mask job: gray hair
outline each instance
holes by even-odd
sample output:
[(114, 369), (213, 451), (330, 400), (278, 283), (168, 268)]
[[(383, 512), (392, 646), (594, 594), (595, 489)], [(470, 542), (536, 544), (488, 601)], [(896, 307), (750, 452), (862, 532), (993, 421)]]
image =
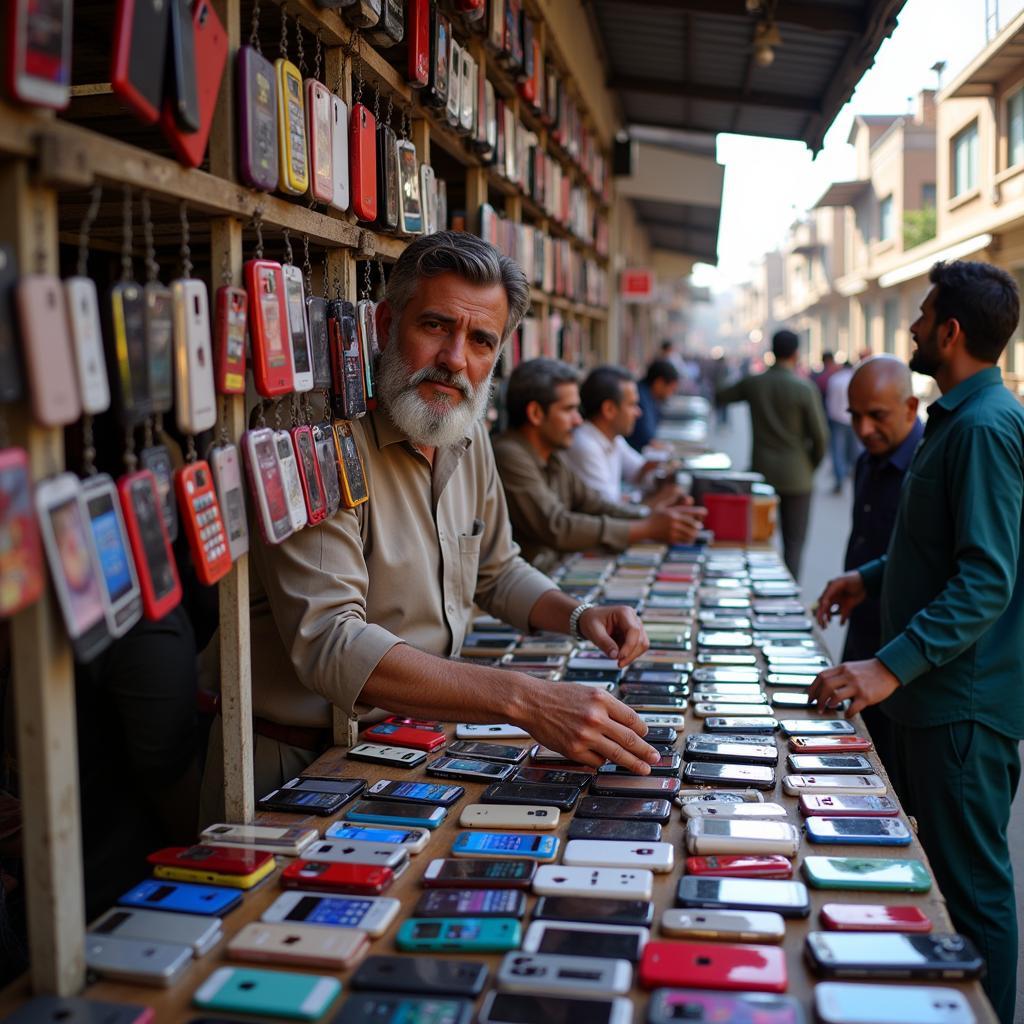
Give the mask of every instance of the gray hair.
[(396, 319), (400, 318), (420, 279), (452, 272), (473, 284), (485, 286), (500, 284), (504, 287), (508, 302), (508, 315), (502, 337), (503, 343), (516, 328), (529, 308), (530, 296), (529, 284), (521, 267), (511, 258), (501, 255), (491, 244), (472, 234), (445, 230), (418, 238), (407, 247), (393, 266), (387, 282), (385, 297)]

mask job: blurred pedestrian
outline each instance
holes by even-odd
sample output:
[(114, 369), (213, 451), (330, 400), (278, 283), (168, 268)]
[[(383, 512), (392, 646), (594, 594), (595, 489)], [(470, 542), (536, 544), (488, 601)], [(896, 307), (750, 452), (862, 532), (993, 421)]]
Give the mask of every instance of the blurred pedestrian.
[(680, 385), (680, 373), (672, 362), (657, 358), (649, 366), (645, 377), (638, 385), (638, 397), (641, 413), (632, 432), (626, 440), (636, 451), (641, 451), (654, 439), (661, 416), (661, 407), (666, 400), (676, 393)]
[(829, 445), (834, 477), (833, 493), (839, 494), (858, 457), (860, 448), (852, 427), (848, 401), (848, 389), (854, 370), (848, 363), (844, 363), (833, 372), (827, 381), (825, 403), (829, 432)]

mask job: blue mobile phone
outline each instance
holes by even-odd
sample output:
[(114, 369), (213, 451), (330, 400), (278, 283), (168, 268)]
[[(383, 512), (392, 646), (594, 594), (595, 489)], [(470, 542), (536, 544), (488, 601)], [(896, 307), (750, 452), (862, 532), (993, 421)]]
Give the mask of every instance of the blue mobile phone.
[(392, 829), (377, 827), (365, 827), (351, 824), (345, 821), (336, 821), (331, 824), (324, 833), (325, 839), (332, 838), (373, 842), (390, 845), (401, 845), (409, 843), (415, 843), (422, 834), (421, 829)]
[(512, 918), (483, 918), (463, 917), (451, 918), (408, 919), (401, 926), (395, 938), (396, 947), (400, 950), (409, 951), (500, 952), (518, 949), (522, 938), (520, 921)]
[(458, 785), (428, 782), (411, 782), (392, 780), (380, 780), (372, 785), (367, 791), (367, 796), (392, 801), (426, 804), (448, 807), (457, 802), (465, 793), (465, 789)]
[(912, 838), (910, 830), (898, 817), (826, 817), (812, 816), (807, 818), (805, 826), (809, 840), (816, 843), (898, 846), (910, 845)]
[(213, 916), (221, 916), (241, 903), (242, 895), (238, 890), (213, 886), (165, 881), (154, 879), (144, 881), (118, 898), (119, 905), (182, 913)]
[(434, 830), (446, 819), (447, 811), (444, 807), (409, 804), (379, 800), (364, 800), (356, 803), (346, 816), (347, 820), (424, 828)]
[(524, 857), (543, 862), (552, 861), (556, 858), (559, 847), (559, 840), (556, 836), (516, 833), (490, 833), (465, 831), (458, 834), (452, 848), (452, 856), (493, 857)]

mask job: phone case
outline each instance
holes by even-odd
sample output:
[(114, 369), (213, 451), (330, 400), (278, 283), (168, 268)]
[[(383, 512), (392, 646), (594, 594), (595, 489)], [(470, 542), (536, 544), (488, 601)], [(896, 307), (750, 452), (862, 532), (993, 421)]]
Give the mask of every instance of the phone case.
[(794, 858), (799, 847), (800, 835), (795, 827), (783, 821), (772, 821), (720, 820), (708, 818), (697, 818), (688, 820), (686, 827), (686, 847), (690, 854), (736, 854), (749, 853), (778, 854)]
[[(196, 279), (180, 279), (173, 282), (171, 288), (173, 300), (176, 407), (176, 423), (184, 434), (195, 434), (212, 428), (216, 422), (216, 405), (207, 288), (203, 281)], [(209, 0), (199, 0), (200, 5)]]
[(435, 175), (432, 167), (427, 164), (420, 164), (420, 193), (423, 212), (423, 230), (425, 234), (434, 234), (438, 229), (437, 206), (437, 193)]
[(830, 982), (825, 981), (814, 985), (815, 1009), (822, 1024), (975, 1024), (977, 1019), (964, 993), (947, 986), (932, 987), (903, 984), (898, 985)]
[(225, 952), (232, 959), (319, 967), (340, 971), (349, 969), (359, 962), (369, 947), (367, 934), (361, 930), (346, 928), (327, 928), (311, 925), (252, 922), (243, 927), (227, 944)]
[(162, 987), (171, 986), (192, 962), (194, 950), (189, 946), (149, 940), (145, 941), (88, 933), (85, 938), (85, 965), (87, 969), (107, 978)]
[(372, 743), (360, 743), (348, 750), (346, 756), (351, 759), (361, 761), (395, 767), (411, 768), (422, 764), (426, 759), (426, 754), (422, 751), (408, 748)]
[(195, 47), (195, 39), (191, 22), (191, 6), (188, 0), (170, 0), (170, 57), (165, 78), (164, 98), (178, 128), (184, 132), (196, 132), (200, 127), (200, 119)]
[(800, 797), (799, 805), (802, 815), (891, 817), (898, 815), (900, 810), (899, 805), (891, 797), (883, 796), (839, 795), (823, 795), (805, 794)]
[(283, 270), (281, 264), (268, 260), (250, 260), (244, 264), (245, 285), (249, 296), (250, 320), (250, 335), (253, 359), (253, 373), (256, 390), (264, 397), (276, 397), (293, 390), (293, 371)]
[(497, 983), (500, 990), (509, 992), (548, 993), (553, 995), (589, 997), (627, 994), (631, 988), (633, 977), (632, 967), (627, 961), (552, 954), (528, 954), (519, 952), (507, 954), (498, 968)]
[[(373, 990), (378, 993), (389, 992), (415, 993), (427, 996), (455, 996), (476, 997), (483, 989), (488, 977), (487, 965), (470, 961), (435, 958), (424, 956), (413, 958), (401, 956), (372, 955), (366, 958), (350, 978), (352, 988)], [(523, 901), (520, 893), (500, 893), (502, 897)], [(354, 1024), (359, 1024), (372, 1017), (368, 1015), (354, 1017)], [(423, 897), (440, 897), (454, 895), (446, 893), (426, 893)], [(351, 996), (347, 1005), (359, 997)], [(421, 916), (418, 909), (413, 916)]]
[(5, 1024), (152, 1024), (156, 1015), (151, 1008), (125, 1003), (109, 1003), (90, 998), (42, 996), (35, 996), (25, 1001), (5, 1019)]
[(633, 868), (592, 867), (552, 865), (540, 865), (533, 881), (533, 890), (537, 895), (572, 896), (619, 899), (650, 900), (652, 896), (653, 874), (649, 869)]
[(242, 489), (240, 457), (236, 446), (230, 443), (213, 447), (209, 453), (209, 461), (232, 563), (249, 550), (249, 538), (244, 495)]
[(813, 816), (807, 818), (805, 827), (809, 841), (816, 843), (897, 846), (906, 846), (912, 842), (912, 835), (908, 827), (896, 817), (829, 817)]
[(401, 906), (397, 899), (385, 897), (362, 897), (330, 896), (300, 891), (282, 893), (262, 914), (261, 920), (267, 923), (303, 923), (321, 926), (356, 928), (376, 938), (383, 934), (393, 922)]
[(373, 29), (367, 33), (367, 37), (374, 45), (384, 49), (400, 44), (404, 37), (402, 0), (379, 0), (380, 12), (379, 20)]
[[(174, 372), (174, 303), (172, 289), (156, 281), (149, 281), (142, 288), (145, 360), (145, 364), (141, 369), (131, 370), (133, 386), (143, 389), (140, 407), (151, 413), (166, 413), (172, 409), (174, 394), (173, 378)], [(129, 337), (128, 352), (134, 352), (134, 344)]]
[(381, 17), (383, 0), (342, 0), (343, 13), (347, 21), (354, 26), (363, 29), (370, 29), (377, 25)]
[(638, 822), (574, 818), (569, 827), (566, 838), (570, 840), (577, 839), (590, 839), (620, 841), (660, 841), (662, 837), (662, 826), (654, 822)]
[(171, 5), (160, 0), (119, 0), (115, 14), (110, 76), (112, 91), (127, 104), (137, 118), (148, 124), (153, 124), (159, 119), (164, 87), (164, 75), (170, 25)]
[(336, 978), (288, 972), (246, 968), (220, 967), (213, 972), (194, 994), (193, 1003), (200, 1008), (303, 1020), (314, 1020), (323, 1014), (341, 991), (341, 983)]
[(331, 93), (331, 129), (332, 151), (333, 193), (330, 205), (341, 211), (347, 211), (350, 203), (349, 166), (349, 118), (347, 105), (337, 96)]
[(470, 1024), (473, 1012), (472, 1001), (449, 997), (419, 998), (415, 996), (397, 996), (374, 992), (351, 994), (333, 1024), (363, 1024), (371, 1020), (404, 1021), (410, 1024), (424, 1024), (435, 1021), (439, 1024)]
[(577, 818), (618, 819), (640, 821), (652, 821), (665, 824), (671, 819), (671, 802), (664, 799), (640, 799), (612, 797), (586, 797), (581, 799), (576, 811)]
[(314, 448), (323, 483), (326, 518), (334, 517), (341, 505), (341, 490), (335, 451), (329, 424), (315, 424), (312, 429)]
[(352, 212), (363, 222), (376, 221), (378, 212), (376, 144), (376, 121), (371, 111), (363, 103), (353, 103), (350, 118), (349, 156), (350, 160), (350, 204)]
[(89, 927), (89, 933), (97, 935), (111, 935), (118, 938), (147, 941), (159, 941), (191, 947), (195, 959), (210, 951), (223, 937), (220, 919), (205, 919), (197, 915), (181, 914), (121, 907), (108, 910)]
[(21, 448), (0, 449), (0, 579), (4, 580), (0, 592), (0, 619), (12, 615), (35, 602), (42, 594), (44, 583), (41, 542), (34, 505), (30, 472), (27, 453)]
[(364, 415), (366, 411), (365, 376), (357, 326), (355, 306), (350, 302), (332, 299), (328, 304), (328, 325), (332, 370), (331, 404), (335, 416), (344, 420), (350, 420)]
[(165, 99), (160, 121), (163, 132), (181, 162), (187, 166), (198, 167), (204, 158), (228, 53), (228, 41), (227, 34), (210, 0), (196, 0), (192, 10), (192, 28), (198, 101), (199, 127), (196, 131), (183, 130), (178, 124), (170, 98)]
[(383, 779), (372, 784), (367, 791), (367, 797), (383, 800), (433, 805), (446, 808), (452, 806), (466, 794), (463, 786), (431, 782), (414, 782)]
[(533, 806), (543, 801), (545, 806), (551, 806), (567, 812), (572, 811), (580, 797), (580, 790), (573, 786), (550, 786), (516, 783), (501, 783), (493, 783), (485, 789), (480, 798), (481, 802), (487, 804), (516, 804)]
[(164, 848), (147, 855), (147, 861), (156, 866), (168, 866), (207, 870), (219, 873), (245, 876), (263, 868), (269, 863), (272, 868), (275, 862), (272, 853), (244, 848), (198, 844), (188, 847), (177, 846)]
[(375, 384), (374, 375), (374, 367), (376, 358), (380, 351), (377, 337), (375, 313), (376, 305), (372, 300), (364, 299), (356, 303), (357, 327), (363, 364), (367, 403), (374, 397)]
[(448, 84), (447, 96), (444, 111), (447, 124), (454, 129), (458, 126), (461, 111), (462, 57), (463, 49), (453, 36), (450, 38), (449, 49)]
[(305, 79), (305, 100), (306, 128), (309, 147), (309, 189), (311, 198), (316, 201), (331, 204), (334, 198), (334, 179), (332, 133), (332, 113), (331, 94), (327, 87), (315, 79)]
[(424, 231), (423, 210), (417, 155), (414, 144), (406, 139), (400, 139), (396, 145), (400, 184), (400, 229), (403, 234), (410, 235), (420, 234)]
[(471, 133), (475, 119), (475, 106), (477, 91), (477, 79), (478, 67), (476, 62), (470, 55), (468, 49), (463, 49), (461, 56), (460, 106), (458, 130), (462, 134), (467, 135)]
[[(358, 895), (380, 895), (390, 886), (395, 877), (395, 872), (389, 867), (363, 863), (335, 863), (316, 860), (297, 860), (288, 865), (281, 874), (281, 887)], [(393, 852), (400, 852), (406, 855), (404, 850), (396, 847)]]
[[(686, 874), (720, 877), (742, 877), (787, 879), (792, 876), (793, 868), (792, 862), (783, 854), (729, 854), (725, 855), (690, 856), (686, 858)], [(755, 807), (765, 805), (738, 805)]]
[(430, 106), (442, 108), (447, 104), (450, 78), (449, 74), (451, 38), (451, 26), (448, 18), (440, 12), (436, 4), (431, 4), (430, 60), (428, 84), (423, 97)]
[(293, 532), (304, 528), (309, 522), (292, 438), (288, 431), (282, 429), (273, 431), (274, 442), (291, 524)]
[(159, 865), (153, 868), (154, 878), (219, 886), (235, 889), (248, 890), (255, 886), (275, 870), (275, 865), (271, 860), (247, 875), (207, 870), (200, 868), (191, 868), (181, 865)]
[(882, 796), (886, 795), (887, 787), (880, 777), (874, 774), (860, 775), (822, 774), (810, 775), (786, 775), (783, 779), (783, 791), (790, 796), (800, 796), (806, 794), (848, 794)]
[(292, 429), (291, 434), (296, 454), (296, 461), (309, 525), (315, 525), (326, 519), (327, 509), (324, 485), (319, 463), (314, 446), (311, 428), (307, 425), (301, 425)]
[(814, 972), (826, 977), (869, 978), (918, 978), (960, 980), (979, 976), (984, 970), (984, 961), (968, 938), (956, 934), (906, 935), (890, 933), (810, 932), (806, 939), (806, 959)]
[(539, 868), (534, 861), (524, 858), (489, 859), (479, 858), (437, 859), (431, 861), (423, 875), (421, 883), (425, 888), (487, 889), (529, 889), (531, 882), (535, 880)]
[(661, 931), (666, 935), (700, 939), (722, 940), (733, 942), (781, 942), (785, 934), (785, 921), (779, 914), (772, 912), (745, 912), (725, 910), (712, 911), (665, 909), (661, 919)]
[(651, 941), (645, 948), (639, 968), (640, 983), (647, 988), (666, 986), (720, 990), (783, 992), (788, 987), (784, 952), (776, 946), (718, 943), (703, 943)]
[(432, 830), (437, 829), (447, 816), (447, 810), (442, 807), (404, 805), (386, 800), (357, 802), (347, 814), (348, 820), (374, 822), (424, 828)]
[(239, 46), (237, 57), (237, 89), (239, 124), (239, 175), (243, 183), (249, 187), (265, 191), (272, 191), (277, 188), (279, 177), (279, 165), (277, 127), (277, 78), (274, 67), (265, 57), (250, 45)]
[(106, 411), (110, 404), (110, 391), (105, 362), (98, 300), (95, 283), (88, 277), (72, 277), (64, 281), (65, 297), (69, 328), (77, 372), (79, 394), (83, 411), (92, 415)]
[(381, 844), (398, 846), (408, 851), (412, 856), (423, 850), (430, 838), (428, 830), (416, 828), (389, 828), (385, 826), (358, 825), (343, 821), (337, 821), (328, 826), (324, 833), (325, 839), (364, 840)]
[(397, 144), (397, 138), (393, 129), (388, 124), (378, 124), (376, 129), (377, 147), (376, 161), (377, 179), (377, 228), (391, 232), (399, 226), (399, 178)]
[(463, 808), (459, 821), (461, 827), (474, 828), (511, 828), (544, 831), (556, 828), (559, 824), (560, 812), (557, 808), (534, 805), (508, 806), (489, 804), (470, 804)]
[(206, 586), (212, 586), (231, 570), (232, 558), (209, 464), (201, 459), (183, 467), (175, 474), (175, 487), (194, 568), (199, 582)]
[(648, 1024), (671, 1024), (683, 1020), (706, 1021), (728, 1021), (734, 1024), (803, 1024), (805, 1017), (801, 1003), (796, 998), (760, 993), (745, 993), (723, 994), (711, 991), (697, 991), (678, 988), (664, 988), (652, 992), (648, 1009)]
[(352, 431), (351, 424), (344, 420), (337, 420), (334, 424), (334, 436), (342, 495), (342, 505), (347, 508), (353, 508), (367, 501), (369, 497), (361, 459)]
[(264, 825), (236, 825), (224, 823), (215, 823), (204, 829), (200, 836), (200, 842), (212, 845), (235, 845), (252, 850), (263, 851), (290, 856), (299, 856), (313, 842), (320, 837), (315, 828), (287, 827)]
[(253, 503), (264, 541), (269, 544), (280, 543), (295, 530), (293, 525), (273, 431), (267, 427), (245, 432), (242, 437), (242, 449), (246, 464), (246, 476), (248, 480)]
[(306, 192), (309, 186), (309, 172), (302, 79), (297, 67), (285, 58), (278, 58), (274, 63), (277, 98), (278, 172), (278, 186), (281, 191), (293, 195), (300, 195)]
[[(312, 844), (304, 854), (307, 861), (340, 864), (354, 864), (388, 868), (394, 871), (396, 878), (408, 866), (409, 852), (401, 847), (393, 844), (381, 844), (371, 840), (326, 840)], [(356, 794), (349, 794), (349, 799)], [(280, 792), (291, 792), (286, 789)]]
[(482, 918), (460, 917), (456, 918), (433, 918), (423, 919), (411, 918), (402, 923), (395, 937), (396, 949), (407, 951), (442, 951), (485, 953), (502, 952), (518, 948), (522, 937), (521, 922), (512, 918)]
[(242, 897), (240, 891), (212, 886), (154, 880), (148, 880), (139, 884), (121, 896), (117, 902), (121, 905), (189, 914), (221, 917), (240, 904)]
[(223, 284), (217, 289), (213, 353), (214, 357), (215, 387), (217, 393), (224, 395), (245, 393), (245, 353), (247, 334), (248, 304), (248, 294), (245, 289)]
[(848, 889), (866, 891), (928, 892), (931, 888), (932, 880), (927, 869), (921, 861), (914, 859), (902, 859), (806, 856), (802, 866), (804, 874), (810, 885), (820, 889)]
[(932, 921), (919, 907), (912, 905), (884, 905), (837, 903), (830, 903), (822, 906), (820, 913), (821, 924), (828, 930), (865, 932), (872, 931), (884, 931), (924, 933), (931, 932)]
[(676, 906), (715, 909), (774, 911), (787, 918), (796, 917), (807, 917), (810, 911), (809, 895), (803, 883), (793, 881), (743, 878), (713, 878), (685, 875), (679, 880), (676, 896)]
[(666, 873), (672, 870), (674, 863), (673, 844), (665, 842), (641, 842), (602, 840), (572, 839), (566, 844), (562, 863), (568, 866), (577, 866), (619, 868), (641, 867), (656, 873)]
[(552, 836), (540, 836), (531, 834), (480, 832), (462, 832), (457, 835), (451, 849), (452, 857), (492, 858), (499, 859), (511, 857), (519, 857), (531, 859), (541, 862), (550, 862), (556, 858), (559, 847), (559, 838)]
[(857, 736), (843, 736), (821, 737), (793, 736), (789, 741), (789, 749), (797, 753), (818, 754), (840, 752), (865, 752), (874, 749), (871, 741), (865, 737)]
[(431, 4), (430, 0), (406, 0), (405, 11), (405, 34), (407, 45), (406, 81), (412, 88), (421, 89), (429, 84), (430, 72)]
[(445, 745), (446, 739), (445, 733), (408, 727), (385, 722), (373, 725), (363, 731), (362, 736), (364, 740), (401, 747), (431, 752)]

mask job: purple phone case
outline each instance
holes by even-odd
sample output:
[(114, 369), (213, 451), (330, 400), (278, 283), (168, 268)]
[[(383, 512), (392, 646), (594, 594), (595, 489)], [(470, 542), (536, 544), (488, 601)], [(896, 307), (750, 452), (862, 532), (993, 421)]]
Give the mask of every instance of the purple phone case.
[(276, 92), (276, 81), (273, 65), (252, 47), (245, 44), (239, 48), (237, 58), (237, 81), (239, 124), (239, 175), (243, 183), (255, 189), (271, 191), (277, 188), (279, 172), (278, 168)]

